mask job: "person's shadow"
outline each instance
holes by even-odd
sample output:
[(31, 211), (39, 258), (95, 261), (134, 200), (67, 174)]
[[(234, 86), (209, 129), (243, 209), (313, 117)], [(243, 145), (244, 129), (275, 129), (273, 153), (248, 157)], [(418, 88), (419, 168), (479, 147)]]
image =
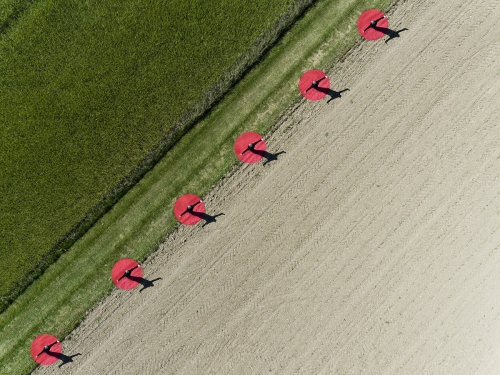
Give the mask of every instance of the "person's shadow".
[(385, 41), (386, 44), (389, 40), (400, 37), (400, 33), (404, 31), (408, 31), (408, 29), (406, 28), (401, 29), (397, 31), (389, 29), (390, 28), (384, 28), (376, 26), (373, 27), (373, 28), (378, 31), (382, 32), (388, 36), (388, 37)]
[(349, 89), (347, 88), (340, 91), (337, 91), (327, 88), (318, 87), (317, 90), (326, 94), (331, 97), (330, 98), (327, 102), (328, 103), (333, 100), (339, 98), (341, 98), (343, 92), (349, 91)]
[(214, 223), (216, 222), (217, 217), (224, 215), (226, 215), (224, 213), (220, 213), (215, 215), (210, 215), (205, 213), (197, 212), (192, 212), (192, 215), (196, 216), (200, 218), (206, 222), (201, 226), (204, 227), (209, 224)]
[(73, 355), (69, 356), (61, 353), (58, 355), (59, 359), (63, 362), (57, 367), (61, 368), (64, 365), (73, 362), (73, 358), (77, 356), (81, 355), (81, 353), (77, 353)]
[(161, 277), (151, 280), (146, 279), (142, 277), (135, 276), (130, 275), (128, 278), (141, 284), (142, 285), (142, 289), (138, 292), (142, 292), (144, 289), (155, 286), (154, 285), (154, 281), (155, 282), (162, 279)]
[(268, 164), (270, 162), (278, 160), (278, 156), (287, 152), (283, 151), (282, 151), (275, 153), (274, 154), (264, 150), (254, 150), (253, 152), (261, 156), (267, 160), (262, 164), (264, 165)]

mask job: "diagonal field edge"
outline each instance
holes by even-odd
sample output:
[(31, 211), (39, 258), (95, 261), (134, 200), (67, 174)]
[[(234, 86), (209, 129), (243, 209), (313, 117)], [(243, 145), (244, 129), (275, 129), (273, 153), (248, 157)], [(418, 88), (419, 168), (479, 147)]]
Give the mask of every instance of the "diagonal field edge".
[[(127, 256), (142, 261), (151, 251), (155, 250), (167, 233), (175, 229), (178, 224), (170, 211), (178, 191), (186, 189), (201, 196), (232, 166), (236, 164), (232, 149), (236, 135), (243, 130), (252, 130), (265, 134), (280, 117), (285, 109), (301, 100), (296, 85), (302, 71), (311, 67), (308, 59), (318, 47), (323, 46), (323, 57), (316, 67), (328, 68), (359, 40), (356, 29), (351, 24), (365, 7), (363, 2), (345, 1), (333, 5), (320, 0), (265, 58), (260, 65), (256, 66), (234, 90), (196, 127), (102, 219), (12, 305), (0, 318), (0, 370), (12, 372), (28, 372), (35, 366), (25, 348), (41, 326), (61, 338), (67, 336), (84, 316), (86, 311), (111, 291), (112, 284), (109, 278), (109, 270), (118, 257)], [(188, 175), (172, 174), (167, 171), (184, 170), (186, 160), (180, 155), (185, 155), (193, 142), (197, 138), (198, 153), (189, 160), (192, 170)], [(374, 5), (382, 9), (389, 7), (390, 1), (381, 1)], [(226, 125), (219, 129), (212, 125), (217, 123)], [(340, 25), (342, 30), (337, 33), (334, 25)], [(326, 48), (322, 45), (326, 42), (330, 43)], [(64, 327), (59, 322), (68, 322)]]
[(16, 281), (10, 288), (10, 292), (0, 297), (0, 313), (37, 278), (63, 253), (68, 249), (101, 217), (160, 160), (191, 127), (216, 103), (220, 100), (223, 96), (259, 58), (265, 50), (269, 49), (280, 35), (284, 33), (303, 11), (309, 7), (314, 0), (296, 0), (293, 4), (280, 18), (275, 25), (264, 32), (247, 51), (242, 54), (228, 69), (221, 78), (206, 90), (204, 95), (170, 128), (164, 136), (144, 157), (139, 163), (135, 166), (106, 194), (67, 232), (59, 238), (48, 252), (33, 267), (31, 272), (25, 275), (24, 279)]

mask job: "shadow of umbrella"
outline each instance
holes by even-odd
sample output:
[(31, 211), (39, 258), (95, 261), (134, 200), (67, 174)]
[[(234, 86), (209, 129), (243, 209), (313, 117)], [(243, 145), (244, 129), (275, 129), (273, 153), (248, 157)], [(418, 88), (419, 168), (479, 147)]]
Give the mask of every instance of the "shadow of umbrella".
[(258, 150), (254, 150), (253, 152), (265, 158), (267, 160), (262, 164), (265, 165), (270, 162), (278, 160), (278, 156), (287, 152), (283, 151), (281, 151), (279, 152), (274, 154), (267, 151)]
[(386, 43), (390, 40), (395, 38), (400, 37), (400, 33), (404, 31), (408, 31), (408, 29), (407, 28), (403, 28), (403, 29), (396, 31), (389, 29), (388, 28), (386, 33), (389, 37), (389, 38), (385, 40), (385, 44)]
[(388, 36), (390, 37), (384, 41), (386, 44), (389, 40), (400, 37), (400, 33), (404, 31), (408, 31), (410, 29), (404, 28), (397, 31), (393, 30), (392, 30), (388, 28), (384, 28), (375, 26), (374, 29), (378, 31), (382, 32)]
[(130, 276), (128, 276), (128, 278), (141, 284), (142, 285), (142, 289), (138, 292), (142, 292), (144, 289), (155, 286), (154, 285), (154, 282), (162, 279), (161, 277), (151, 280), (146, 279), (142, 277)]
[(220, 216), (225, 215), (224, 213), (220, 213), (215, 215), (210, 215), (205, 213), (193, 212), (192, 214), (199, 217), (200, 218), (206, 222), (201, 226), (204, 227), (209, 224), (214, 223), (216, 222), (216, 218)]
[(61, 368), (64, 365), (73, 362), (73, 358), (77, 356), (81, 355), (81, 353), (77, 353), (73, 355), (69, 356), (65, 355), (61, 353), (59, 356), (59, 359), (63, 362), (57, 367)]
[(320, 88), (316, 89), (325, 93), (331, 98), (326, 102), (328, 103), (333, 100), (339, 98), (341, 98), (343, 92), (350, 91), (348, 88), (344, 89), (340, 91), (335, 91), (331, 89)]

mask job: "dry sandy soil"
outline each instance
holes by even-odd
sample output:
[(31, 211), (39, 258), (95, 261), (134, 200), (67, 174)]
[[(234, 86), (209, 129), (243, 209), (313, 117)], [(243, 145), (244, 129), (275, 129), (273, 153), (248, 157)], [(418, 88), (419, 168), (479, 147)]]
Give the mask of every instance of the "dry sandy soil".
[(36, 369), (35, 373), (104, 374), (496, 374), (500, 373), (500, 49), (498, 37), (500, 1), (494, 0), (403, 1), (388, 15), (392, 30), (409, 29), (387, 43), (365, 41), (330, 72), (334, 90), (351, 89), (332, 101), (301, 102), (267, 139), (269, 152), (287, 151), (272, 163), (243, 166), (230, 175), (206, 200), (208, 214), (225, 213), (208, 226), (181, 227), (144, 266), (146, 279), (163, 278), (142, 292), (116, 290), (95, 309), (63, 345), (66, 355), (78, 354), (70, 364)]

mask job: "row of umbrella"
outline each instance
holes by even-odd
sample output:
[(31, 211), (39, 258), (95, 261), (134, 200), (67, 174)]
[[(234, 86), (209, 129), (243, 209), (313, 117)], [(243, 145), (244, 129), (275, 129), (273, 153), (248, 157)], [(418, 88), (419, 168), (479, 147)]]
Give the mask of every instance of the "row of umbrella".
[[(114, 284), (119, 288), (125, 290), (133, 289), (140, 284), (144, 285), (147, 280), (143, 279), (143, 271), (141, 265), (133, 259), (125, 258), (115, 263), (111, 271), (111, 277)], [(234, 151), (237, 158), (245, 163), (256, 163), (266, 155), (266, 143), (263, 137), (255, 132), (245, 132), (238, 137), (234, 144)], [(62, 353), (62, 346), (60, 342), (55, 336), (48, 334), (43, 334), (33, 339), (30, 350), (32, 358), (40, 365), (50, 365), (65, 357)], [(205, 205), (201, 198), (193, 194), (185, 194), (178, 198), (173, 207), (174, 215), (179, 222), (185, 225), (194, 225), (204, 218), (205, 212)], [(320, 100), (328, 94), (330, 89), (330, 78), (321, 70), (312, 69), (304, 73), (299, 80), (299, 91), (307, 100)], [(388, 21), (386, 16), (380, 11), (373, 8), (362, 13), (358, 19), (358, 31), (363, 38), (370, 40), (377, 40), (386, 35), (388, 28)], [(70, 357), (65, 361), (72, 361)]]

